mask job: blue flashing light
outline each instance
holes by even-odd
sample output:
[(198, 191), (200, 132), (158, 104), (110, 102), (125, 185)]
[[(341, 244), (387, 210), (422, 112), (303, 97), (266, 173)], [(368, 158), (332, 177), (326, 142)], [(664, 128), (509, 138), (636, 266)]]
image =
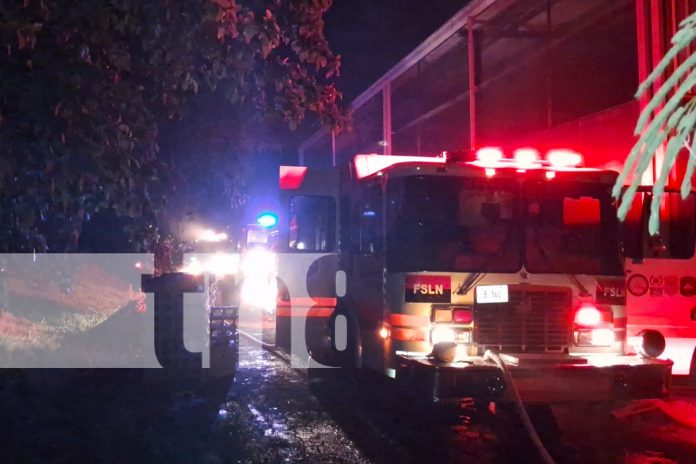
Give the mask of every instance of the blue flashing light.
[(257, 223), (263, 227), (268, 228), (274, 227), (278, 222), (278, 217), (276, 214), (268, 212), (262, 212), (257, 218)]

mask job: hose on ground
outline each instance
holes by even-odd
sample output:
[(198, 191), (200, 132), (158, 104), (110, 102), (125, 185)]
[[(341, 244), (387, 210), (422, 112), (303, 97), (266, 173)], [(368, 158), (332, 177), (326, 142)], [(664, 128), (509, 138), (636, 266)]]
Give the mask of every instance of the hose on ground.
[(275, 344), (265, 342), (258, 338), (240, 329), (237, 329), (238, 333), (243, 336), (259, 344), (263, 347), (268, 348), (275, 348)]
[(526, 430), (533, 444), (539, 453), (545, 464), (555, 464), (554, 460), (544, 445), (537, 432), (531, 420), (522, 400), (513, 378), (507, 366), (497, 353), (487, 350), (484, 355), (484, 359), (489, 359), (493, 361), (503, 373), (506, 383), (510, 388), (521, 419)]

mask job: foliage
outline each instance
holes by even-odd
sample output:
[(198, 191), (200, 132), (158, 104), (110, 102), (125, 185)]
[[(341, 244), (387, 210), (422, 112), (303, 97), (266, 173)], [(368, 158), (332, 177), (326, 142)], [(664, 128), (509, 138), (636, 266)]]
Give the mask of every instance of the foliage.
[[(683, 63), (668, 76), (642, 112), (635, 128), (635, 135), (639, 138), (630, 152), (622, 172), (619, 176), (614, 187), (613, 194), (616, 198), (621, 196), (622, 186), (629, 175), (633, 173), (632, 181), (622, 197), (618, 213), (621, 220), (625, 218), (638, 187), (643, 173), (649, 168), (658, 151), (664, 146), (664, 160), (653, 187), (653, 195), (649, 223), (649, 231), (651, 235), (657, 234), (659, 226), (659, 207), (669, 173), (682, 149), (688, 149), (689, 157), (685, 174), (681, 187), (681, 194), (684, 199), (691, 192), (692, 183), (691, 179), (696, 165), (696, 95), (692, 92), (696, 82), (696, 53), (691, 53)], [(688, 47), (696, 37), (696, 13), (687, 18), (680, 24), (680, 28), (671, 41), (672, 46), (657, 66), (639, 88), (636, 97), (641, 97), (665, 74), (673, 60)]]
[[(345, 115), (339, 105), (340, 95), (331, 81), (339, 70), (340, 58), (332, 53), (323, 34), (323, 16), (332, 0), (0, 0), (0, 224), (0, 251), (53, 250), (75, 250), (84, 222), (105, 209), (134, 219), (135, 250), (153, 248), (172, 188), (172, 177), (185, 177), (161, 150), (163, 127), (179, 131), (192, 104), (207, 95), (233, 110), (224, 122), (232, 136), (241, 133), (246, 122), (261, 118), (280, 121), (296, 129), (309, 114), (315, 114), (322, 123), (339, 127)], [(214, 169), (201, 153), (198, 164)]]

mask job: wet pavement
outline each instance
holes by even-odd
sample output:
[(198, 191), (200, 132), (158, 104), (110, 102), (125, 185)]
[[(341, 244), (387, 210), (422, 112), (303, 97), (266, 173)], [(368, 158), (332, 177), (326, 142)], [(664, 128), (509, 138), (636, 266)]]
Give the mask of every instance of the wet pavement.
[(447, 462), (452, 463), (482, 463), (506, 461), (505, 452), (510, 451), (500, 447), (491, 424), (473, 423), (465, 416), (445, 416), (436, 411), (420, 408), (389, 379), (381, 376), (330, 369), (304, 371), (291, 369), (283, 352), (274, 354), (255, 346), (242, 344), (239, 369), (227, 401), (220, 410), (220, 419), (232, 433), (242, 433), (245, 445), (244, 456), (252, 462), (395, 463)]
[(300, 373), (292, 369), (279, 357), (252, 345), (242, 343), (239, 366), (234, 384), (225, 403), (220, 407), (219, 418), (222, 428), (228, 430), (230, 435), (240, 434), (244, 443), (240, 462), (278, 463), (283, 462), (328, 463), (365, 463), (369, 462), (336, 423), (325, 411), (317, 399), (310, 393), (308, 380)]
[[(449, 463), (513, 463), (540, 462), (519, 421), (508, 411), (498, 409), (497, 415), (461, 411), (454, 416), (420, 406), (387, 377), (332, 369), (303, 371), (291, 368), (284, 358), (249, 342), (240, 344), (240, 362), (235, 381), (204, 393), (182, 389), (159, 394), (140, 378), (140, 371), (104, 370), (65, 371), (55, 370), (5, 371), (0, 387), (0, 425), (4, 434), (0, 444), (0, 463), (192, 463), (215, 464), (238, 463)], [(634, 403), (575, 404), (531, 411), (542, 439), (558, 463), (659, 463), (696, 463), (696, 429), (683, 423), (696, 418), (696, 400), (693, 387), (677, 386), (677, 397), (663, 405), (633, 414)], [(611, 412), (628, 411), (619, 416)]]
[[(239, 370), (227, 402), (220, 410), (220, 421), (233, 433), (242, 434), (237, 441), (244, 444), (242, 462), (395, 463), (444, 462), (448, 463), (540, 462), (519, 420), (509, 411), (499, 409), (496, 416), (464, 410), (454, 415), (420, 407), (388, 378), (382, 376), (326, 369), (304, 371), (291, 369), (283, 353), (273, 354), (251, 344), (242, 345)], [(627, 402), (596, 404), (555, 405), (551, 408), (535, 408), (532, 417), (544, 442), (558, 463), (696, 463), (696, 430), (679, 424), (657, 409), (617, 419), (611, 412), (632, 406)]]

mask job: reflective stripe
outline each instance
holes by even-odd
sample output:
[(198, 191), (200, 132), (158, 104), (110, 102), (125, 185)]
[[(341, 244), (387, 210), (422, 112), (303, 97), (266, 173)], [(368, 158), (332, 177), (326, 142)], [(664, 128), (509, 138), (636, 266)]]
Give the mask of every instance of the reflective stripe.
[(625, 317), (615, 317), (614, 320), (614, 328), (617, 329), (626, 329), (627, 323), (627, 318)]
[(391, 336), (394, 340), (403, 341), (426, 341), (425, 330), (423, 329), (405, 328), (397, 327), (392, 327), (391, 332)]
[(315, 306), (310, 308), (306, 307), (292, 307), (286, 306), (284, 307), (278, 307), (276, 311), (276, 317), (322, 317), (327, 318), (331, 317), (336, 307), (329, 307)]
[(420, 327), (429, 325), (430, 321), (428, 316), (409, 315), (403, 314), (390, 314), (389, 320), (392, 326)]
[(430, 324), (430, 320), (428, 316), (400, 314), (389, 314), (389, 321), (391, 325), (391, 336), (393, 340), (402, 341), (425, 341), (428, 339), (427, 334), (427, 330)]
[(410, 356), (421, 357), (429, 355), (429, 351), (412, 351), (396, 350), (396, 355), (399, 356)]
[(277, 306), (279, 307), (302, 306), (307, 307), (314, 306), (335, 307), (337, 304), (337, 298), (319, 297), (310, 298), (308, 297), (299, 297), (297, 298), (291, 298), (290, 301), (285, 301), (277, 300)]

